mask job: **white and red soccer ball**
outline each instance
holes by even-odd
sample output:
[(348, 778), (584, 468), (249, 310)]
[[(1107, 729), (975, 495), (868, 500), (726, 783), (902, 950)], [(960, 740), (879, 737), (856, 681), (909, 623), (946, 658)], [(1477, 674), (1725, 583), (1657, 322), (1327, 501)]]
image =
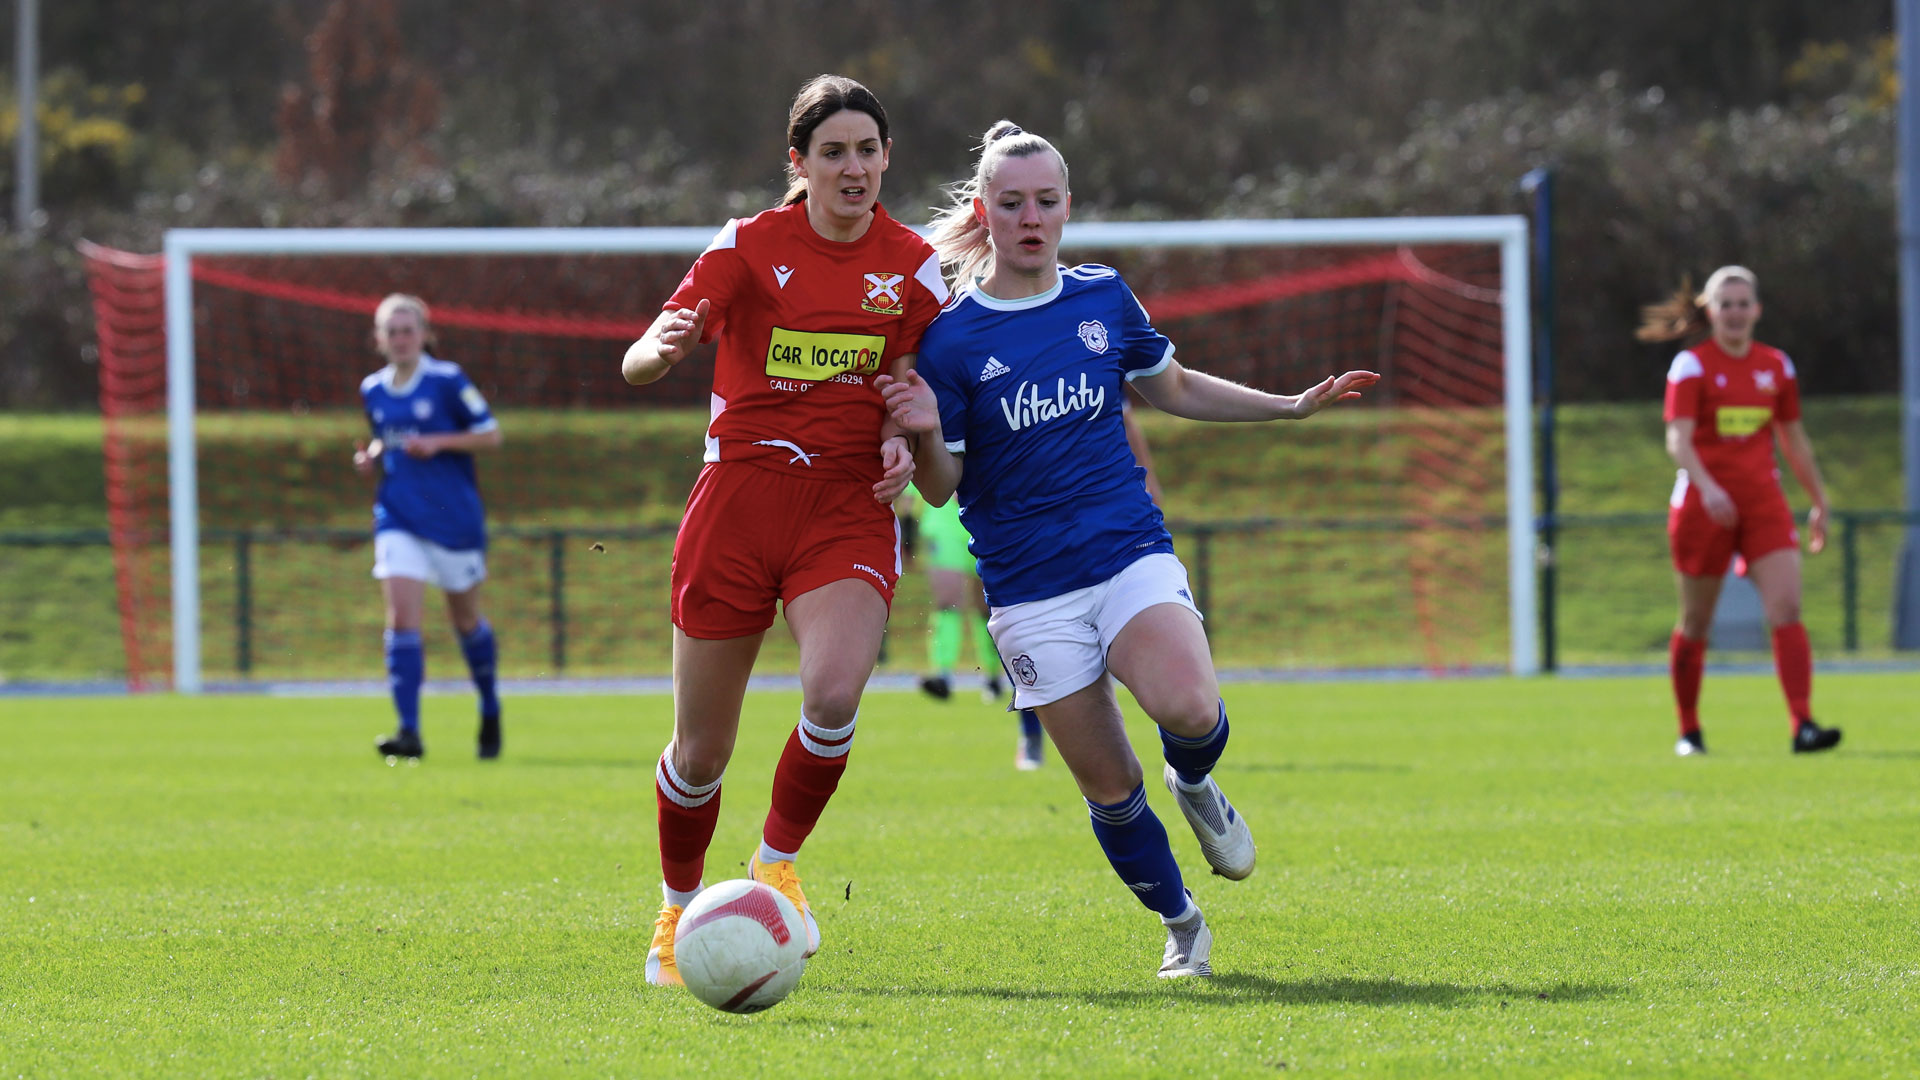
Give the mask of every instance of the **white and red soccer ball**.
[(730, 880), (705, 888), (680, 916), (675, 937), (675, 961), (684, 984), (701, 1001), (725, 1012), (754, 1013), (778, 1003), (795, 987), (804, 969), (807, 934), (804, 921), (793, 904), (779, 890), (751, 880)]

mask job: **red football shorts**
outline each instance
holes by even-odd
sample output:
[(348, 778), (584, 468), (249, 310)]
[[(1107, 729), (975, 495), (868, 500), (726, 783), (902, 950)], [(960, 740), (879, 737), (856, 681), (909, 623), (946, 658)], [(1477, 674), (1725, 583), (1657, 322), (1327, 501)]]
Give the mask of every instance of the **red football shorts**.
[(821, 586), (849, 578), (867, 581), (890, 607), (900, 571), (899, 529), (891, 509), (875, 501), (868, 483), (806, 478), (744, 462), (706, 463), (694, 487), (675, 544), (671, 575), (672, 622), (691, 638), (724, 639), (762, 632), (773, 624), (777, 601), (784, 603)]
[(1674, 567), (1685, 576), (1723, 577), (1737, 552), (1750, 565), (1761, 557), (1775, 551), (1798, 546), (1798, 535), (1791, 509), (1777, 484), (1764, 492), (1732, 493), (1739, 518), (1733, 528), (1725, 528), (1712, 521), (1700, 499), (1698, 489), (1689, 483), (1678, 505), (1670, 505), (1668, 531)]

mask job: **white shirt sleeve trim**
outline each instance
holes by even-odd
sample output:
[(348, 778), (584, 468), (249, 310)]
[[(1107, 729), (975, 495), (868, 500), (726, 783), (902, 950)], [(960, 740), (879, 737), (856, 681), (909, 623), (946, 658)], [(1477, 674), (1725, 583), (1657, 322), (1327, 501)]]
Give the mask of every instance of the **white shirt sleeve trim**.
[(1786, 378), (1797, 380), (1797, 370), (1790, 358), (1786, 354), (1780, 353), (1781, 360)]
[(702, 254), (721, 249), (730, 249), (736, 247), (737, 237), (738, 219), (729, 219)]
[(951, 293), (942, 275), (939, 254), (935, 252), (930, 254), (916, 272), (914, 276), (935, 298), (943, 306), (950, 300)]
[(964, 439), (959, 440), (946, 441), (944, 445), (948, 452), (952, 454), (964, 454), (966, 451), (966, 443)]
[(1676, 355), (1670, 367), (1667, 377), (1668, 383), (1677, 383), (1689, 378), (1703, 377), (1704, 369), (1697, 355), (1692, 350), (1684, 350)]
[(1165, 371), (1174, 358), (1175, 348), (1170, 341), (1165, 351), (1159, 362), (1150, 367), (1127, 372), (1124, 379), (1129, 382), (1139, 378), (1155, 376)]
[(496, 418), (488, 417), (487, 419), (473, 425), (466, 429), (466, 433), (487, 433), (498, 429), (499, 426)]

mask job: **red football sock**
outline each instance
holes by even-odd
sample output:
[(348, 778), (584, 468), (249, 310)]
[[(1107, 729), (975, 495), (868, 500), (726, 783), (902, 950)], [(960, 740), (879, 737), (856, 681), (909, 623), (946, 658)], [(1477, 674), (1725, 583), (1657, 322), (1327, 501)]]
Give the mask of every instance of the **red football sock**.
[(1800, 722), (1811, 717), (1812, 658), (1809, 639), (1802, 623), (1796, 622), (1774, 628), (1772, 640), (1776, 669), (1796, 730)]
[(1688, 639), (1676, 628), (1670, 639), (1670, 672), (1678, 713), (1680, 733), (1684, 736), (1699, 732), (1698, 705), (1707, 641)]
[(656, 767), (656, 793), (658, 832), (663, 879), (668, 888), (681, 892), (691, 892), (700, 887), (706, 853), (716, 827), (720, 804), (720, 778), (704, 785), (689, 785), (679, 776), (672, 766), (670, 746)]
[(798, 852), (818, 821), (844, 773), (854, 732), (855, 720), (838, 729), (825, 729), (803, 717), (784, 749), (774, 777), (770, 809), (762, 832), (765, 844), (776, 851)]

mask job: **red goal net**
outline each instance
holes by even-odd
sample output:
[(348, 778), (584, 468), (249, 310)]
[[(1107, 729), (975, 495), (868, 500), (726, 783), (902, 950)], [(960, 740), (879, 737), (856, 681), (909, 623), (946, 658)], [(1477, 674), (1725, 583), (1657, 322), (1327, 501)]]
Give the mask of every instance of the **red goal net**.
[[(666, 671), (670, 643), (665, 594), (674, 525), (701, 460), (710, 353), (646, 389), (626, 386), (617, 365), (693, 259), (679, 255), (373, 256), (196, 256), (191, 265), (201, 577), (201, 656), (208, 681), (377, 679), (382, 609), (369, 575), (371, 482), (350, 468), (355, 440), (367, 438), (357, 384), (382, 363), (370, 347), (371, 311), (387, 292), (418, 293), (432, 305), (436, 356), (460, 363), (491, 402), (507, 441), (478, 462), (492, 537), (485, 605), (502, 638), (502, 671), (516, 677), (615, 676)], [(1504, 667), (1508, 654), (1503, 393), (1499, 252), (1492, 244), (1432, 246), (1082, 249), (1072, 256), (1117, 265), (1188, 366), (1270, 390), (1294, 393), (1338, 370), (1370, 367), (1387, 377), (1361, 406), (1331, 411), (1304, 425), (1249, 430), (1147, 417), (1177, 545), (1197, 580), (1221, 667), (1283, 669)], [(86, 253), (99, 336), (110, 521), (129, 679), (135, 686), (166, 686), (172, 663), (162, 259), (88, 247)], [(924, 587), (910, 574), (894, 608), (896, 660), (916, 660)], [(457, 652), (443, 618), (428, 618), (429, 653), (444, 676)], [(792, 663), (790, 643), (769, 634), (766, 665)]]

